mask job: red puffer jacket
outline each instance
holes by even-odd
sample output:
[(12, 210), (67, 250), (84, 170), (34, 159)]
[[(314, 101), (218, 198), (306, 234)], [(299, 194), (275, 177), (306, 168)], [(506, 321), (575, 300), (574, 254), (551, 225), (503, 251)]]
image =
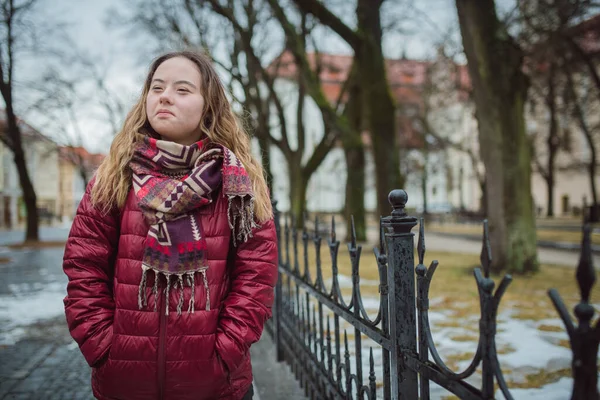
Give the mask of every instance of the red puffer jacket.
[[(92, 386), (94, 395), (100, 399), (154, 399), (177, 400), (225, 399), (240, 400), (249, 389), (252, 381), (249, 347), (260, 338), (264, 322), (270, 317), (277, 274), (277, 248), (274, 224), (271, 219), (255, 230), (253, 238), (235, 248), (230, 245), (231, 232), (227, 218), (227, 200), (218, 195), (213, 203), (199, 210), (208, 248), (208, 267), (207, 275), (210, 297), (210, 311), (205, 309), (207, 301), (203, 279), (195, 279), (195, 313), (187, 313), (187, 302), (180, 316), (176, 312), (179, 296), (176, 290), (170, 291), (168, 316), (165, 312), (164, 294), (158, 298), (158, 310), (154, 312), (154, 295), (150, 296), (147, 307), (138, 309), (138, 292), (142, 273), (141, 262), (148, 228), (132, 190), (123, 210), (104, 215), (90, 204), (91, 181), (80, 204), (66, 245), (63, 268), (69, 280), (64, 301), (67, 321), (71, 333), (92, 369)], [(158, 294), (162, 293), (167, 283), (161, 277)], [(192, 289), (185, 286), (185, 300), (190, 299)], [(154, 284), (154, 274), (148, 274), (148, 288)]]

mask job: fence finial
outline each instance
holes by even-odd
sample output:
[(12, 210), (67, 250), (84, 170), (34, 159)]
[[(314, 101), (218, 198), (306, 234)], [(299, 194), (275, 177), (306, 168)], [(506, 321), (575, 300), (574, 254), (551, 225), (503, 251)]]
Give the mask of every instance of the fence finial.
[(391, 214), (394, 217), (404, 217), (407, 215), (405, 211), (405, 207), (408, 199), (408, 196), (405, 190), (401, 189), (392, 190), (388, 196), (388, 201), (392, 206), (393, 210)]

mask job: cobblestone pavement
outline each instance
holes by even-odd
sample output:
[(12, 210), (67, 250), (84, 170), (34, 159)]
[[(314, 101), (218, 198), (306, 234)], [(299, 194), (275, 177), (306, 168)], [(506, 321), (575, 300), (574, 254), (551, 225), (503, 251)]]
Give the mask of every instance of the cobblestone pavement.
[(80, 353), (78, 348), (70, 338), (64, 322), (64, 316), (46, 322), (38, 324), (30, 328), (30, 333), (27, 338), (21, 340), (14, 345), (7, 345), (0, 347), (0, 399), (38, 400), (89, 399), (94, 399), (91, 391), (90, 376), (90, 369)]
[[(65, 320), (62, 300), (65, 295), (67, 279), (62, 270), (63, 248), (28, 249), (13, 251), (4, 246), (11, 243), (17, 243), (23, 240), (23, 232), (0, 231), (0, 257), (10, 259), (9, 263), (0, 263), (0, 400), (67, 400), (94, 399), (91, 390), (90, 369), (68, 331)], [(288, 368), (279, 368), (274, 358), (272, 342), (264, 335), (262, 340), (252, 348), (255, 378), (263, 383), (265, 390), (255, 387), (255, 400), (305, 400), (297, 383)], [(67, 237), (68, 229), (42, 229), (41, 236), (43, 240), (61, 240)], [(277, 376), (277, 391), (272, 391), (274, 369)]]
[[(69, 334), (64, 317), (62, 301), (64, 294), (67, 280), (61, 269), (63, 248), (33, 249), (12, 251), (4, 247), (0, 247), (0, 256), (11, 259), (7, 264), (0, 264), (0, 400), (11, 399), (47, 400), (60, 399), (93, 399), (90, 380), (90, 369)], [(41, 237), (46, 240), (58, 240), (65, 239), (69, 229), (51, 228), (41, 230)], [(0, 246), (18, 242), (23, 241), (23, 232), (14, 232), (2, 231), (0, 235)]]

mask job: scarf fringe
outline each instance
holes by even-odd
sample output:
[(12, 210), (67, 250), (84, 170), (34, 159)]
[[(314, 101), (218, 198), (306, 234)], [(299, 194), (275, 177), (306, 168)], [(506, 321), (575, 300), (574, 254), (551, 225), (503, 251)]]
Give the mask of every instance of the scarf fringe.
[[(158, 282), (161, 275), (165, 277), (166, 281), (166, 286), (163, 290), (166, 304), (165, 314), (169, 316), (169, 295), (171, 288), (179, 291), (179, 298), (177, 306), (177, 314), (182, 315), (183, 304), (185, 303), (184, 288), (187, 283), (191, 289), (191, 295), (188, 304), (188, 313), (195, 313), (195, 272), (201, 273), (203, 283), (206, 293), (206, 305), (205, 310), (210, 312), (210, 289), (207, 277), (207, 272), (208, 266), (194, 271), (189, 271), (178, 274), (171, 274), (158, 270), (152, 268), (146, 264), (142, 264), (142, 278), (139, 286), (138, 299), (138, 306), (140, 310), (148, 305), (148, 296), (146, 295), (147, 283), (147, 278), (149, 271), (153, 271), (155, 275), (152, 293), (154, 296), (154, 311), (157, 312), (158, 296)], [(176, 276), (175, 281), (170, 278)]]
[(237, 247), (238, 243), (244, 242), (253, 237), (252, 230), (261, 226), (256, 223), (254, 209), (254, 198), (250, 196), (230, 195), (228, 198), (228, 211), (227, 211), (229, 226), (232, 231), (233, 246)]

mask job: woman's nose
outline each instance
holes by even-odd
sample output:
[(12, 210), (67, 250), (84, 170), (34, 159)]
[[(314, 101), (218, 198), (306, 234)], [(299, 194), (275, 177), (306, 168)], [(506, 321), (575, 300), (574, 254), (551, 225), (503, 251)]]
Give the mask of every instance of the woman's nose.
[(159, 99), (161, 105), (162, 104), (171, 104), (171, 97), (168, 90), (166, 90), (162, 92)]

